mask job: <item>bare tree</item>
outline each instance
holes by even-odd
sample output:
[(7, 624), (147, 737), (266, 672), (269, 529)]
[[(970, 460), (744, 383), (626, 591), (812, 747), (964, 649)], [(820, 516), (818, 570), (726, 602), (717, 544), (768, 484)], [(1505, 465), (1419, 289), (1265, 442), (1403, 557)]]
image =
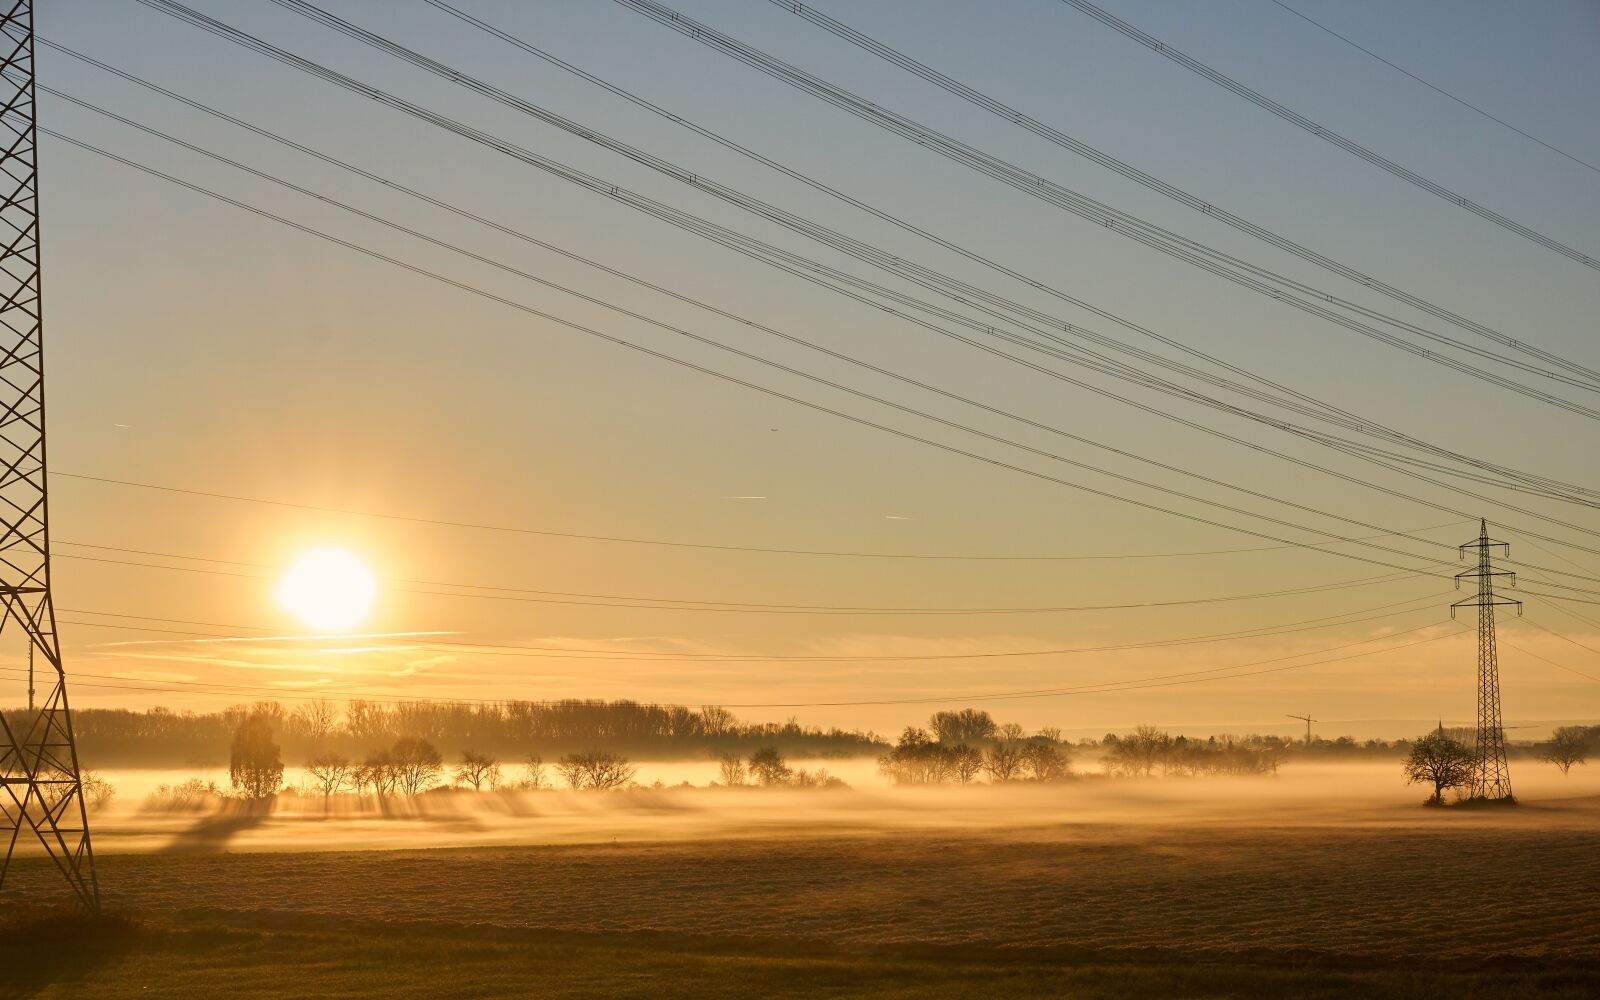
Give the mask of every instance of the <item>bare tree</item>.
[(550, 787), (548, 769), (540, 755), (536, 754), (530, 754), (523, 764), (526, 775), (523, 786), (531, 790), (540, 790)]
[(632, 780), (637, 771), (626, 758), (606, 751), (591, 751), (563, 756), (556, 766), (571, 789), (609, 790), (624, 786)]
[(929, 728), (937, 742), (947, 745), (984, 743), (994, 740), (998, 733), (998, 727), (989, 712), (970, 708), (957, 711), (942, 711), (934, 713), (929, 719)]
[(1465, 785), (1469, 782), (1476, 759), (1474, 752), (1444, 733), (1441, 728), (1418, 740), (1413, 747), (1403, 766), (1408, 783), (1432, 784), (1434, 792), (1428, 801), (1433, 804), (1442, 804), (1444, 790)]
[(957, 781), (963, 784), (969, 783), (983, 770), (984, 762), (983, 753), (976, 748), (963, 743), (950, 748), (948, 753), (951, 769)]
[(354, 768), (351, 761), (346, 757), (330, 752), (322, 752), (306, 762), (305, 769), (323, 793), (325, 804), (332, 795), (337, 793), (351, 781)]
[(463, 786), (470, 785), (474, 790), (482, 791), (486, 785), (491, 790), (498, 785), (501, 775), (499, 762), (489, 755), (468, 750), (463, 752), (460, 763), (456, 767), (453, 774), (456, 784)]
[(774, 747), (763, 747), (752, 753), (748, 764), (749, 772), (761, 786), (772, 786), (786, 784), (792, 773), (779, 750)]
[(430, 787), (439, 777), (443, 770), (443, 758), (433, 744), (419, 737), (409, 736), (397, 739), (389, 751), (390, 763), (394, 777), (394, 787), (409, 797), (413, 797)]
[(333, 731), (338, 721), (338, 710), (332, 702), (322, 699), (316, 699), (303, 703), (296, 707), (290, 716), (294, 723), (312, 744), (321, 744)]
[(1070, 775), (1070, 768), (1066, 757), (1055, 744), (1043, 742), (1030, 742), (1021, 752), (1021, 765), (1034, 781), (1043, 782), (1058, 781)]
[(1591, 732), (1587, 727), (1565, 726), (1555, 730), (1546, 752), (1541, 755), (1542, 760), (1555, 764), (1561, 770), (1563, 777), (1567, 775), (1572, 765), (1585, 763), (1591, 743)]
[(1012, 742), (1002, 742), (988, 748), (984, 755), (983, 769), (989, 776), (992, 782), (1002, 783), (1014, 780), (1021, 775), (1023, 746)]
[(738, 725), (738, 720), (732, 712), (720, 706), (708, 705), (702, 707), (699, 712), (699, 727), (704, 734), (711, 737), (720, 737), (731, 733)]
[(94, 770), (85, 768), (80, 771), (81, 788), (86, 807), (91, 810), (96, 810), (108, 804), (116, 795), (116, 789), (111, 783)]
[(365, 761), (356, 767), (352, 773), (352, 781), (360, 795), (370, 786), (379, 800), (385, 799), (396, 791), (399, 774), (389, 750), (381, 750), (369, 754)]
[(1007, 723), (998, 727), (997, 731), (998, 739), (1004, 742), (1019, 743), (1025, 738), (1026, 732), (1020, 724), (1014, 723)]
[(731, 787), (744, 785), (747, 779), (745, 762), (738, 753), (726, 753), (719, 756), (719, 778), (722, 784)]

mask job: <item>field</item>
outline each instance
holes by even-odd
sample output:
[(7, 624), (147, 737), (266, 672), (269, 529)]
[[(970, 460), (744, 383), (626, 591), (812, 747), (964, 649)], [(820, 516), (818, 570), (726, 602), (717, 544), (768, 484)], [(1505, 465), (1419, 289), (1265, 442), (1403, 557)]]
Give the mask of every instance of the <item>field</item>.
[[(1345, 790), (1313, 807), (1307, 781), (1070, 785), (1052, 789), (965, 789), (932, 794), (841, 792), (807, 802), (803, 793), (748, 793), (732, 805), (701, 790), (599, 800), (554, 796), (537, 810), (549, 824), (521, 823), (532, 843), (504, 844), (504, 814), (432, 813), (393, 819), (190, 817), (182, 822), (236, 827), (237, 840), (192, 838), (138, 853), (102, 853), (100, 872), (108, 916), (96, 924), (39, 915), (21, 902), (53, 890), (53, 873), (25, 860), (7, 909), (6, 966), (31, 970), (17, 995), (40, 996), (708, 996), (1594, 996), (1600, 984), (1600, 795), (1532, 796), (1511, 812), (1420, 809), (1415, 790), (1373, 802)], [(359, 835), (379, 823), (414, 830), (419, 843), (489, 838), (469, 848), (295, 851), (293, 829), (305, 829), (307, 847), (346, 838), (346, 846), (376, 846)], [(578, 837), (569, 816), (586, 801), (592, 837)]]

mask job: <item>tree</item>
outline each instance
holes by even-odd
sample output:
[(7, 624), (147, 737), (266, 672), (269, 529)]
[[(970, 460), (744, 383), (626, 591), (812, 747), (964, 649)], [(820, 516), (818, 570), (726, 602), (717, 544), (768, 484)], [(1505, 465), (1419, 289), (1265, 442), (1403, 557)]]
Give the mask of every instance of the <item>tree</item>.
[(984, 758), (981, 751), (962, 742), (950, 749), (949, 754), (951, 766), (956, 779), (963, 784), (969, 783), (983, 770)]
[(572, 789), (610, 790), (624, 786), (633, 779), (636, 770), (625, 757), (605, 751), (592, 750), (563, 756), (555, 766)]
[(1475, 754), (1461, 743), (1447, 735), (1440, 729), (1416, 741), (1402, 766), (1408, 783), (1432, 784), (1434, 791), (1428, 802), (1432, 804), (1442, 804), (1444, 790), (1463, 786), (1469, 782), (1476, 759)]
[(1555, 730), (1546, 752), (1541, 755), (1542, 760), (1555, 764), (1561, 770), (1563, 777), (1567, 775), (1572, 764), (1585, 764), (1591, 741), (1591, 731), (1585, 727), (1565, 726)]
[(338, 721), (338, 711), (332, 702), (322, 699), (314, 699), (296, 707), (290, 717), (312, 745), (321, 744), (332, 732)]
[(1054, 744), (1042, 742), (1031, 742), (1021, 750), (1021, 767), (1027, 771), (1034, 781), (1043, 782), (1060, 781), (1071, 772), (1066, 758)]
[(527, 776), (523, 785), (530, 790), (541, 790), (550, 786), (548, 770), (541, 756), (536, 754), (530, 754), (523, 765)]
[(474, 790), (482, 791), (486, 784), (491, 790), (497, 786), (501, 776), (499, 762), (489, 755), (467, 750), (462, 753), (461, 761), (454, 770), (454, 778), (457, 784), (463, 786), (470, 785)]
[(398, 780), (398, 771), (390, 750), (380, 750), (369, 754), (365, 761), (355, 769), (352, 779), (359, 792), (366, 787), (372, 787), (375, 795), (381, 800), (396, 792)]
[(1002, 783), (1012, 781), (1021, 774), (1023, 748), (1018, 744), (1010, 742), (1002, 742), (990, 747), (985, 753), (983, 767), (993, 783)]
[(1017, 723), (1007, 723), (998, 727), (997, 731), (998, 739), (1004, 742), (1019, 743), (1025, 738), (1026, 733), (1023, 727)]
[(443, 759), (439, 751), (429, 742), (421, 737), (407, 736), (396, 740), (389, 752), (395, 788), (409, 797), (413, 797), (430, 787), (438, 778), (443, 770)]
[(250, 798), (261, 800), (273, 797), (282, 785), (283, 767), (279, 745), (274, 741), (271, 717), (262, 713), (251, 713), (239, 723), (233, 738), (230, 756), (230, 779), (233, 786)]
[(322, 791), (326, 805), (328, 799), (342, 789), (352, 778), (353, 764), (347, 757), (330, 752), (322, 752), (306, 762), (305, 769)]
[(937, 743), (948, 745), (983, 743), (992, 741), (998, 733), (998, 727), (988, 711), (967, 708), (957, 711), (942, 711), (934, 713), (929, 720), (929, 727)]
[(719, 758), (719, 777), (722, 784), (731, 787), (744, 785), (746, 781), (746, 767), (743, 759), (738, 753), (724, 753)]
[(761, 786), (772, 786), (785, 784), (791, 776), (791, 771), (779, 750), (774, 747), (763, 747), (754, 752), (749, 759), (748, 766), (749, 772)]
[(915, 727), (906, 727), (894, 748), (879, 758), (879, 770), (897, 784), (924, 784), (939, 783), (954, 775), (953, 748), (936, 743), (925, 730)]
[(102, 777), (94, 770), (85, 768), (80, 771), (81, 792), (87, 809), (96, 810), (109, 803), (116, 796), (116, 790), (112, 783)]

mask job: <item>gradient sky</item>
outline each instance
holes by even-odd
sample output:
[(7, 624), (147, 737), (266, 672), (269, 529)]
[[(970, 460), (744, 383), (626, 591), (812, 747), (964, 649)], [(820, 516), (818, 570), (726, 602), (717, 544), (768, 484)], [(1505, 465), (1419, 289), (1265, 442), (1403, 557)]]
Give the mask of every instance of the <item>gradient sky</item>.
[[(580, 533), (773, 548), (997, 555), (1135, 555), (1254, 548), (1271, 543), (1088, 495), (879, 433), (582, 336), (259, 219), (47, 138), (42, 143), (53, 470), (338, 508)], [(1041, 607), (1168, 602), (1374, 578), (1382, 567), (1296, 549), (1171, 558), (1008, 561), (857, 559), (712, 551), (507, 534), (252, 504), (57, 477), (52, 484), (58, 599), (77, 706), (212, 707), (250, 697), (182, 684), (468, 698), (585, 696), (737, 705), (741, 716), (890, 729), (982, 693), (1109, 683), (1353, 645), (1313, 660), (1447, 634), (1449, 583), (1420, 577), (1274, 599), (1112, 611), (995, 615), (804, 615), (619, 608), (447, 595), (418, 581), (698, 601), (881, 607)], [(460, 2), (474, 14), (781, 162), (1162, 333), (1445, 446), (1585, 484), (1598, 479), (1593, 423), (1453, 374), (1256, 296), (985, 179), (814, 101), (611, 3)], [(1075, 136), (1308, 246), (1542, 347), (1594, 365), (1597, 274), (1424, 194), (1204, 82), (1055, 0), (972, 4), (885, 2), (819, 8)], [(1453, 544), (1475, 536), (1476, 524), (1273, 461), (952, 344), (204, 34), (129, 0), (42, 4), (41, 35), (540, 238), (915, 378), (1231, 483)], [(1581, 251), (1600, 254), (1600, 176), (1466, 110), (1263, 0), (1202, 4), (1106, 1), (1115, 14), (1335, 130)], [(1317, 5), (1314, 16), (1406, 68), (1579, 157), (1600, 163), (1600, 11), (1592, 3), (1364, 2)], [(1336, 532), (1339, 523), (1235, 495), (934, 400), (425, 207), (44, 50), (41, 82), (485, 255), (759, 353), (1079, 459)], [(1000, 718), (1085, 732), (1149, 722), (1181, 727), (1263, 724), (1305, 710), (1356, 731), (1369, 721), (1472, 717), (1472, 641), (1464, 635), (1362, 659), (1187, 686), (986, 703)], [(328, 1), (330, 10), (604, 132), (873, 243), (1110, 334), (1123, 332), (770, 173), (420, 3)], [(639, 343), (896, 426), (1071, 480), (1205, 513), (1200, 504), (1163, 498), (771, 373), (280, 190), (46, 95), (42, 123), (285, 216)], [(682, 0), (683, 12), (902, 112), (1116, 206), (1325, 288), (1352, 288), (946, 95), (764, 2)], [(88, 625), (120, 614), (214, 624), (123, 623), (234, 636), (299, 634), (270, 598), (273, 576), (314, 543), (360, 552), (385, 581), (371, 632), (451, 631), (474, 643), (783, 656), (918, 656), (1108, 645), (1257, 629), (1400, 604), (1417, 610), (1339, 627), (1197, 645), (1023, 658), (721, 663), (484, 655), (387, 641), (217, 643)], [(598, 175), (858, 274), (865, 268), (581, 141), (448, 86), (271, 5), (195, 0), (195, 7), (297, 52)], [(1600, 718), (1600, 655), (1509, 619), (1502, 651), (1506, 712), (1513, 721)], [(1600, 630), (1530, 600), (1527, 618), (1600, 648)], [(1522, 559), (1600, 575), (1600, 557), (1543, 553), (1500, 528)], [(1234, 423), (1229, 430), (1365, 476), (1364, 467)], [(1525, 503), (1587, 525), (1593, 513)], [(140, 680), (177, 691), (94, 687)], [(926, 698), (929, 705), (821, 705)], [(1496, 522), (1502, 509), (1456, 498)]]

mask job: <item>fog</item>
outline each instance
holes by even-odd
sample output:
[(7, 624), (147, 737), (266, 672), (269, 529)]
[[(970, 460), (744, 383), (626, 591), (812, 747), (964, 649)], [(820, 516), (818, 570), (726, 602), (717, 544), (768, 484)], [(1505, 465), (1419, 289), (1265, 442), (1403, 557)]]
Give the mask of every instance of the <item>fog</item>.
[[(1065, 782), (890, 787), (868, 758), (825, 762), (852, 787), (829, 789), (708, 787), (716, 765), (702, 760), (640, 764), (639, 788), (612, 792), (502, 789), (490, 792), (439, 790), (410, 799), (337, 796), (325, 803), (319, 794), (285, 794), (266, 804), (208, 797), (185, 808), (160, 808), (149, 795), (157, 786), (199, 777), (226, 789), (225, 771), (102, 771), (117, 788), (117, 797), (91, 814), (96, 852), (104, 854), (359, 850), (770, 838), (826, 838), (922, 831), (1068, 840), (1081, 836), (1105, 837), (1112, 827), (1131, 840), (1172, 828), (1422, 828), (1593, 829), (1600, 816), (1600, 769), (1575, 768), (1565, 779), (1551, 766), (1527, 762), (1512, 772), (1521, 809), (1424, 809), (1425, 789), (1404, 784), (1397, 762), (1288, 765), (1272, 776), (1111, 778), (1089, 771), (1093, 761), (1078, 762), (1085, 773)], [(698, 787), (648, 787), (687, 780)], [(292, 770), (285, 775), (291, 787), (304, 777)]]

